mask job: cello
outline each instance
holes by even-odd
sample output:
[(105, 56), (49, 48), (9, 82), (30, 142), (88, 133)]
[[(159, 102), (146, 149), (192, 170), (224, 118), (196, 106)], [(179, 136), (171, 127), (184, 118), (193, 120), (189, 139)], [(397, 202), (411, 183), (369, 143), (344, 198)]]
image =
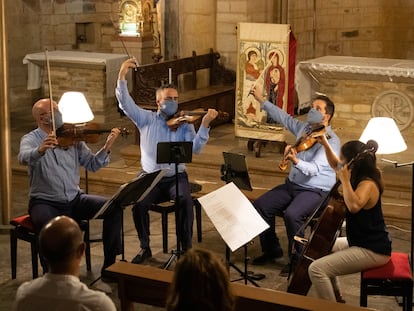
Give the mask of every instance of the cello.
[[(331, 253), (332, 248), (335, 242), (346, 215), (347, 209), (343, 196), (339, 192), (340, 180), (338, 180), (333, 187), (327, 196), (320, 205), (310, 217), (308, 221), (305, 225), (308, 223), (320, 212), (321, 208), (324, 208), (308, 240), (301, 238), (295, 239), (305, 244), (300, 255), (295, 269), (289, 280), (287, 292), (302, 295), (307, 295), (312, 283), (309, 277), (308, 272), (309, 265), (314, 261)], [(371, 140), (367, 142), (367, 148), (359, 153), (346, 164), (351, 168), (354, 162), (364, 154), (370, 152), (375, 152), (379, 145), (374, 141)]]

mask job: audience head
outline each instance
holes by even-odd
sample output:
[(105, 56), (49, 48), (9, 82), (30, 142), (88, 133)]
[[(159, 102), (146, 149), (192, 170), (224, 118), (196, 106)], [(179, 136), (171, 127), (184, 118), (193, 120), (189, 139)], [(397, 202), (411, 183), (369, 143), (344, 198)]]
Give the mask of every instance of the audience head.
[(54, 218), (43, 227), (39, 236), (39, 241), (40, 253), (46, 261), (52, 273), (65, 274), (69, 274), (78, 273), (79, 263), (83, 255), (85, 248), (85, 244), (82, 238), (82, 233), (77, 223), (72, 219), (66, 216), (59, 216)]
[(169, 296), (167, 300), (167, 311), (188, 311), (192, 310), (205, 311), (228, 311), (233, 309), (234, 299), (230, 289), (229, 275), (224, 263), (215, 255), (209, 251), (200, 249), (190, 249), (181, 257), (176, 266), (173, 281), (170, 288)]

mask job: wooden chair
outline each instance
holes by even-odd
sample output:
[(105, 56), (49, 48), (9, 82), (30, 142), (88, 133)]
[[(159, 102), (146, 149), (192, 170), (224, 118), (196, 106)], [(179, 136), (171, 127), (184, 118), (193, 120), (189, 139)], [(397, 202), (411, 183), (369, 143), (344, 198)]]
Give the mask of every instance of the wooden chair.
[[(174, 201), (166, 201), (168, 202), (163, 202), (159, 204), (152, 204), (150, 208), (151, 211), (156, 212), (161, 214), (162, 231), (163, 247), (163, 252), (168, 254), (168, 214), (175, 212), (175, 206)], [(192, 193), (193, 203), (195, 210), (196, 221), (197, 231), (197, 238), (198, 242), (202, 242), (202, 228), (201, 209), (201, 205), (198, 201), (196, 195), (197, 192), (201, 191), (202, 188), (201, 185), (194, 183), (190, 183), (190, 192)]]
[(408, 254), (402, 253), (392, 252), (391, 258), (389, 262), (383, 266), (363, 271), (361, 274), (360, 306), (367, 307), (367, 301), (368, 295), (379, 295), (403, 297), (403, 311), (412, 311), (413, 283), (412, 275), (411, 271)]
[[(12, 279), (15, 279), (17, 274), (17, 242), (19, 239), (30, 243), (31, 247), (32, 273), (33, 278), (38, 278), (38, 256), (39, 252), (38, 245), (38, 234), (34, 228), (31, 218), (29, 214), (25, 214), (14, 218), (9, 222), (14, 227), (10, 229), (10, 251), (11, 265)], [(81, 230), (85, 232), (84, 236), (84, 240), (86, 244), (85, 255), (87, 271), (91, 271), (91, 266), (90, 243), (93, 242), (101, 241), (101, 238), (97, 239), (90, 239), (90, 227), (89, 220), (82, 220), (79, 225)]]

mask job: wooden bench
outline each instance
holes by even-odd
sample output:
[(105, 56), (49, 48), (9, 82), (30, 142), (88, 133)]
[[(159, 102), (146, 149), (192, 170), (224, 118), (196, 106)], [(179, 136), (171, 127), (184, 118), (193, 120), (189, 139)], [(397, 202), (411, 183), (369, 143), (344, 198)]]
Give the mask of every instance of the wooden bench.
[[(133, 71), (133, 86), (131, 95), (135, 101), (140, 107), (151, 110), (156, 110), (155, 92), (157, 88), (169, 82), (169, 75), (171, 72), (171, 82), (179, 88), (179, 111), (193, 110), (199, 108), (206, 109), (211, 108), (228, 113), (228, 118), (222, 118), (221, 122), (227, 122), (232, 120), (234, 116), (235, 104), (235, 81), (236, 77), (235, 72), (227, 69), (218, 62), (220, 54), (211, 50), (208, 54), (198, 55), (193, 51), (193, 56), (158, 63), (141, 65), (136, 71)], [(199, 86), (203, 70), (209, 77), (208, 82), (208, 86)]]
[[(133, 306), (133, 302), (151, 305), (161, 307), (165, 307), (168, 290), (173, 277), (173, 272), (150, 266), (133, 264), (125, 262), (118, 262), (107, 268), (108, 274), (118, 280), (118, 295), (121, 302), (121, 310), (134, 310)], [(249, 311), (253, 310), (270, 311), (278, 310), (301, 311), (307, 310), (330, 311), (351, 311), (374, 310), (365, 308), (347, 305), (284, 292), (232, 283), (232, 290), (236, 297), (236, 302), (235, 311)]]

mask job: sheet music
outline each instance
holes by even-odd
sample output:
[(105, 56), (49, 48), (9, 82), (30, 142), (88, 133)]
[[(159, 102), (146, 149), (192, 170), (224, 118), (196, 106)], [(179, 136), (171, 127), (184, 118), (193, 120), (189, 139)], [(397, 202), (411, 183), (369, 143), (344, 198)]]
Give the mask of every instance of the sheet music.
[[(121, 201), (125, 199), (125, 195), (124, 191), (135, 190), (136, 196), (129, 202), (121, 202), (125, 205), (137, 203), (143, 200), (146, 196), (154, 187), (161, 179), (166, 173), (169, 169), (163, 169), (150, 173), (144, 173), (133, 179), (127, 183), (121, 185), (116, 193), (108, 200), (105, 203), (100, 209), (91, 219), (95, 219), (102, 215), (110, 206), (116, 202)], [(152, 181), (149, 185), (148, 183), (152, 178)]]
[(245, 244), (249, 242), (269, 227), (269, 226), (258, 213), (251, 203), (235, 184), (232, 182), (206, 195), (199, 198), (198, 200), (223, 239), (233, 252)]

